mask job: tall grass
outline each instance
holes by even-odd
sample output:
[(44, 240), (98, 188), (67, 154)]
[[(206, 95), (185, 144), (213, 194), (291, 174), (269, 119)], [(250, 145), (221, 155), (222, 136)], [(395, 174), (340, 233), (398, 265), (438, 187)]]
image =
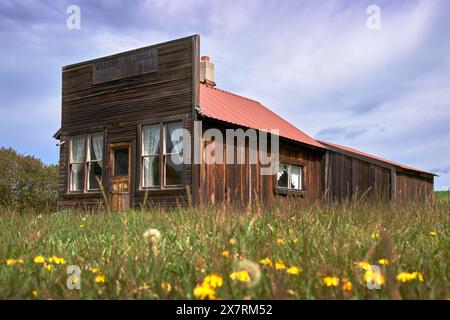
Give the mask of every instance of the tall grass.
[[(302, 206), (293, 201), (286, 201), (263, 207), (258, 205), (244, 209), (222, 206), (166, 210), (155, 208), (149, 211), (124, 212), (120, 213), (67, 211), (44, 214), (23, 214), (3, 212), (0, 216), (1, 247), (0, 298), (73, 299), (192, 299), (194, 288), (209, 274), (214, 273), (222, 276), (224, 283), (216, 292), (218, 298), (233, 299), (449, 299), (449, 238), (448, 229), (450, 201), (438, 200), (433, 203), (404, 205), (359, 203), (328, 205), (317, 204)], [(250, 288), (245, 282), (234, 281), (229, 277), (243, 259), (259, 263), (262, 276), (256, 286)], [(362, 260), (376, 265), (381, 258), (389, 259), (389, 265), (380, 265), (385, 282), (380, 289), (369, 290), (363, 278), (365, 272), (355, 263)], [(81, 290), (69, 290), (66, 286), (66, 265), (78, 265), (81, 269)], [(273, 264), (280, 259), (288, 269), (292, 265), (302, 270), (297, 276), (259, 262), (268, 257)], [(396, 277), (400, 272), (422, 272), (424, 281), (399, 282)], [(157, 244), (148, 243), (143, 234), (149, 227), (161, 231), (161, 238)], [(322, 280), (328, 275), (340, 279), (338, 286), (326, 286)], [(52, 255), (65, 258), (66, 264), (59, 265), (48, 261)], [(342, 285), (344, 277), (353, 284), (351, 290), (343, 290)], [(46, 258), (46, 264), (38, 264), (33, 261), (39, 254)], [(6, 259), (23, 259), (23, 263), (17, 262), (7, 266)], [(105, 282), (95, 280), (100, 273), (105, 276)], [(51, 265), (54, 271), (47, 271), (46, 266)], [(230, 245), (230, 239), (234, 239), (236, 243)]]

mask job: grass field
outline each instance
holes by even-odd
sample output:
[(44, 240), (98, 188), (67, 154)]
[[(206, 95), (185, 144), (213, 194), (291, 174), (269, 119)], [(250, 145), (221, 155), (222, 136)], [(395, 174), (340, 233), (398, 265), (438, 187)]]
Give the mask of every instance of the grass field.
[[(239, 210), (223, 207), (196, 209), (182, 208), (166, 211), (157, 209), (146, 212), (98, 213), (63, 212), (35, 214), (0, 213), (1, 247), (0, 298), (5, 299), (187, 299), (204, 298), (221, 299), (449, 299), (449, 238), (448, 229), (450, 202), (440, 196), (434, 204), (406, 206), (363, 204), (299, 207), (293, 201), (268, 207)], [(66, 269), (68, 265), (78, 265), (81, 270), (80, 276), (70, 278), (72, 285), (81, 284), (81, 289), (69, 290), (66, 285), (68, 276)], [(380, 267), (381, 274), (370, 268), (369, 263)], [(368, 289), (367, 280), (373, 285), (379, 285), (380, 289)]]

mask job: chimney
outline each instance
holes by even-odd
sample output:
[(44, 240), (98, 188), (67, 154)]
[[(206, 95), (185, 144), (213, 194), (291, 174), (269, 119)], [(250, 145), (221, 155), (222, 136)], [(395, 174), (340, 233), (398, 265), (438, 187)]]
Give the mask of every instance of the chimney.
[(214, 63), (211, 62), (209, 57), (207, 56), (203, 56), (201, 57), (200, 66), (200, 82), (204, 83), (211, 86), (215, 86), (216, 85), (214, 81)]

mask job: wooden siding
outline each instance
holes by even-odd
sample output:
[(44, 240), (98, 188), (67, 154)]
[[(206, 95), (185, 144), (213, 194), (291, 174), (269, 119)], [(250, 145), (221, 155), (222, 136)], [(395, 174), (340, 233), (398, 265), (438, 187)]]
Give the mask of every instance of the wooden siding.
[(432, 175), (419, 175), (410, 173), (403, 171), (405, 172), (396, 172), (396, 198), (398, 202), (423, 201), (429, 199), (433, 196), (434, 192), (434, 185), (433, 180), (434, 180)]
[[(304, 169), (304, 191), (284, 193), (276, 187), (276, 175), (261, 175), (261, 163), (249, 164), (249, 145), (246, 141), (245, 150), (245, 164), (237, 164), (236, 159), (238, 148), (235, 142), (233, 146), (235, 158), (233, 164), (207, 164), (204, 160), (200, 166), (200, 200), (206, 203), (215, 203), (224, 201), (245, 204), (250, 201), (270, 201), (279, 196), (292, 196), (303, 202), (318, 200), (322, 197), (323, 192), (322, 169), (322, 160), (324, 152), (294, 143), (280, 138), (280, 161), (296, 165), (301, 165)], [(234, 129), (238, 127), (219, 122), (214, 120), (204, 119), (202, 125), (203, 132), (211, 128), (218, 129), (226, 139), (225, 129), (230, 128)], [(217, 148), (222, 148), (224, 157), (226, 161), (226, 144), (224, 140), (222, 144), (216, 141), (208, 141), (202, 140), (202, 152), (208, 145), (212, 148), (214, 156)]]
[(391, 184), (390, 180), (391, 170), (386, 167), (382, 167), (375, 164), (332, 151), (329, 151), (328, 159), (327, 182), (326, 192), (328, 199), (335, 201), (340, 201), (352, 199), (359, 199), (362, 197), (371, 197), (375, 196), (387, 199), (390, 197)]
[[(194, 109), (193, 103), (199, 99), (192, 96), (198, 93), (198, 82), (193, 82), (198, 76), (197, 63), (192, 62), (199, 56), (199, 36), (193, 36), (110, 56), (64, 67), (62, 74), (62, 108), (61, 141), (65, 141), (60, 150), (59, 207), (78, 206), (95, 206), (103, 199), (100, 193), (68, 194), (67, 176), (68, 172), (68, 137), (75, 134), (82, 134), (90, 132), (105, 132), (104, 160), (106, 159), (109, 143), (127, 141), (132, 142), (132, 155), (134, 160), (132, 166), (132, 197), (133, 207), (139, 207), (147, 193), (139, 189), (140, 155), (139, 134), (141, 125), (173, 118), (183, 120), (185, 125), (192, 133)], [(93, 84), (93, 65), (99, 62), (148, 51), (156, 48), (158, 65), (157, 71), (111, 81)], [(191, 166), (185, 166), (184, 173), (185, 187), (175, 190), (164, 189), (148, 191), (147, 196), (150, 203), (162, 203), (169, 205), (187, 201), (187, 189), (191, 187)], [(107, 175), (103, 174), (103, 185), (107, 191)]]

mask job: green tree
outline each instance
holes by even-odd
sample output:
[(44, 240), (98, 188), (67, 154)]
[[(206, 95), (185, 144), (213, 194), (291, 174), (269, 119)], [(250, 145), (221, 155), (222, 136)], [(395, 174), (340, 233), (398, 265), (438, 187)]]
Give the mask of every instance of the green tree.
[(56, 209), (58, 189), (58, 165), (46, 165), (40, 160), (32, 156), (24, 156), (11, 149), (0, 148), (0, 207), (22, 211), (30, 210), (35, 211), (52, 210)]

